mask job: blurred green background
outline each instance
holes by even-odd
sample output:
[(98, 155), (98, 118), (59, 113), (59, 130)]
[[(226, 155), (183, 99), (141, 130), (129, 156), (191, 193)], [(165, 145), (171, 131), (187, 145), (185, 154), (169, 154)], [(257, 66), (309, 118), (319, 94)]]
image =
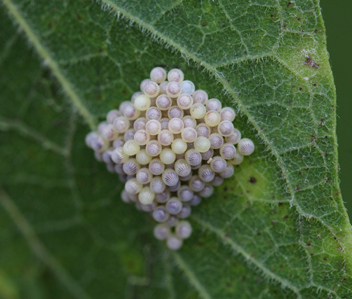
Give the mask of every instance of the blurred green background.
[(352, 114), (352, 102), (351, 100), (352, 86), (352, 1), (350, 0), (321, 0), (321, 6), (323, 10), (323, 15), (327, 32), (327, 39), (328, 49), (337, 91), (337, 131), (339, 147), (340, 178), (341, 182), (342, 195), (349, 213), (350, 218), (352, 221), (352, 186), (351, 182), (352, 174)]

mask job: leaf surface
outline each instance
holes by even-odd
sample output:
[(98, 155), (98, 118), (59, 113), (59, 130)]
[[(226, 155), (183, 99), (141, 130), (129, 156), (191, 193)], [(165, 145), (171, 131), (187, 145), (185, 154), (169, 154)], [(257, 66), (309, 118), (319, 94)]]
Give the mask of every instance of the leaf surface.
[[(104, 0), (100, 3), (85, 1), (42, 1), (2, 0), (0, 29), (0, 125), (2, 165), (0, 175), (1, 239), (4, 246), (1, 250), (0, 293), (15, 298), (112, 298), (317, 298), (348, 298), (351, 292), (352, 250), (350, 224), (339, 192), (336, 133), (336, 96), (326, 48), (326, 37), (318, 1), (241, 0), (231, 1), (120, 1)], [(240, 112), (234, 123), (245, 136), (254, 139), (257, 151), (236, 169), (236, 174), (192, 212), (193, 235), (178, 253), (170, 252), (152, 236), (153, 223), (148, 216), (121, 202), (119, 195), (123, 187), (116, 175), (107, 172), (103, 165), (94, 160), (92, 152), (84, 145), (84, 136), (110, 110), (131, 97), (152, 68), (157, 65), (180, 68), (200, 88)]]

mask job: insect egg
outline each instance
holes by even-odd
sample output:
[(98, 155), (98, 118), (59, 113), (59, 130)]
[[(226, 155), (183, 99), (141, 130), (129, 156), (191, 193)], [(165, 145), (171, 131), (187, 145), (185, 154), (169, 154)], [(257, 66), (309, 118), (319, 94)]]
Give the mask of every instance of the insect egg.
[(199, 168), (198, 173), (198, 174), (201, 180), (203, 180), (205, 182), (210, 182), (214, 179), (215, 175), (215, 173), (214, 173), (209, 165), (203, 165)]
[(180, 118), (180, 119), (184, 116), (184, 112), (180, 107), (176, 106), (172, 106), (168, 111), (168, 115), (169, 119), (176, 118)]
[(158, 135), (161, 130), (161, 125), (159, 121), (154, 119), (150, 120), (146, 123), (146, 130), (148, 134), (153, 135)]
[(217, 175), (213, 178), (215, 179), (211, 182), (213, 186), (219, 186), (223, 184), (224, 180), (221, 176)]
[(132, 104), (127, 104), (123, 111), (123, 115), (128, 119), (130, 120), (134, 120), (138, 118), (140, 115), (140, 111), (135, 108)]
[(174, 215), (178, 214), (181, 211), (182, 207), (182, 202), (176, 197), (171, 197), (167, 202), (165, 205), (167, 212)]
[(159, 95), (156, 100), (156, 105), (160, 110), (164, 111), (170, 109), (171, 105), (172, 107), (172, 102), (171, 98), (166, 95), (162, 94), (163, 95)]
[(218, 126), (218, 130), (219, 134), (226, 137), (231, 135), (234, 131), (234, 127), (231, 121), (226, 120), (221, 122), (220, 122)]
[(148, 120), (152, 120), (152, 119), (156, 120), (160, 120), (162, 115), (160, 110), (158, 108), (154, 107), (150, 107), (146, 112), (146, 119)]
[(159, 93), (159, 85), (156, 83), (152, 81), (148, 81), (144, 86), (143, 90), (144, 94), (150, 98), (156, 97)]
[(227, 165), (226, 161), (221, 157), (217, 156), (213, 158), (210, 164), (211, 169), (215, 172), (219, 173), (224, 171), (226, 169)]
[(102, 130), (101, 134), (103, 138), (109, 141), (111, 141), (115, 139), (118, 133), (115, 131), (113, 125), (109, 124), (107, 124)]
[(168, 248), (171, 250), (177, 250), (182, 246), (183, 242), (182, 240), (177, 237), (173, 235), (170, 235), (167, 239), (167, 243), (166, 243)]
[(175, 231), (177, 236), (182, 239), (184, 239), (189, 238), (192, 232), (192, 228), (189, 222), (187, 221), (180, 221), (176, 226), (176, 227)]
[(161, 193), (157, 193), (155, 198), (157, 202), (161, 203), (165, 203), (169, 199), (171, 195), (170, 196), (170, 191), (166, 190), (162, 191)]
[(211, 132), (211, 130), (209, 126), (204, 123), (200, 123), (202, 124), (197, 125), (196, 129), (197, 133), (198, 136), (209, 137), (209, 136)]
[(115, 109), (110, 111), (109, 111), (106, 116), (106, 120), (108, 124), (113, 124), (114, 120), (118, 117), (122, 115), (121, 114), (120, 111), (119, 111)]
[(200, 192), (204, 188), (205, 184), (199, 177), (199, 176), (194, 175), (196, 176), (192, 176), (189, 182), (189, 186), (192, 191), (196, 192)]
[(191, 108), (191, 107), (193, 104), (193, 98), (188, 94), (184, 94), (183, 92), (177, 99), (177, 103), (178, 107), (184, 110)]
[(145, 149), (143, 149), (139, 151), (136, 155), (136, 159), (139, 164), (143, 165), (147, 165), (152, 159), (153, 158), (149, 155), (147, 153)]
[(120, 133), (125, 133), (129, 128), (130, 123), (128, 119), (126, 117), (122, 116), (115, 118), (113, 125), (115, 130)]
[(174, 118), (169, 121), (168, 128), (173, 134), (177, 134), (181, 133), (184, 128), (184, 126), (183, 121), (179, 118)]
[(213, 127), (217, 126), (220, 122), (221, 118), (220, 119), (220, 114), (216, 111), (211, 110), (207, 112), (204, 118), (205, 122), (208, 126)]
[(204, 105), (200, 103), (196, 103), (191, 106), (190, 111), (191, 116), (195, 118), (196, 119), (200, 119), (204, 117), (206, 113), (206, 109)]
[(123, 168), (124, 172), (128, 175), (135, 175), (140, 168), (140, 164), (135, 160), (137, 159), (132, 158), (130, 159), (129, 159), (123, 164)]
[(153, 201), (152, 203), (147, 205), (141, 204), (141, 209), (146, 212), (152, 212), (154, 209), (156, 205), (155, 201), (154, 203)]
[(134, 139), (135, 131), (134, 129), (129, 129), (129, 130), (125, 132), (124, 137), (124, 139), (125, 141), (132, 140)]
[(202, 162), (202, 158), (200, 153), (194, 149), (189, 149), (191, 150), (186, 151), (185, 155), (185, 159), (189, 165), (194, 166), (198, 165)]
[(166, 94), (166, 89), (169, 82), (167, 81), (162, 82), (159, 86), (159, 93), (162, 94)]
[(193, 206), (199, 205), (201, 201), (201, 197), (197, 194), (194, 194), (192, 198), (188, 203)]
[(233, 144), (227, 143), (225, 143), (220, 149), (220, 154), (223, 158), (228, 160), (234, 158), (234, 157), (236, 153), (236, 149)]
[(115, 163), (119, 164), (123, 163), (128, 160), (128, 155), (125, 154), (123, 148), (121, 147), (119, 147), (114, 149), (111, 155), (111, 158)]
[(199, 192), (199, 195), (202, 197), (206, 198), (210, 197), (213, 193), (213, 189), (214, 190), (213, 186), (209, 184), (206, 184), (203, 190)]
[(135, 98), (134, 103), (135, 110), (136, 109), (140, 111), (146, 111), (151, 105), (151, 101), (149, 97), (145, 95), (142, 94)]
[(154, 229), (154, 235), (157, 239), (161, 240), (165, 240), (169, 236), (170, 232), (170, 229), (168, 225), (162, 224), (158, 224)]
[(165, 168), (165, 165), (159, 160), (161, 159), (153, 159), (149, 164), (149, 171), (154, 175), (161, 175), (163, 172)]
[(125, 137), (120, 136), (118, 137), (114, 140), (112, 146), (114, 147), (112, 148), (123, 147), (124, 143), (125, 143), (124, 138)]
[(240, 141), (241, 137), (241, 133), (238, 129), (234, 128), (234, 129), (231, 135), (230, 135), (225, 138), (226, 142), (234, 144), (236, 144)]
[(134, 140), (130, 140), (126, 141), (123, 147), (124, 153), (130, 156), (136, 155), (139, 152), (140, 148), (139, 144)]
[(222, 109), (221, 109), (220, 113), (221, 119), (222, 121), (226, 120), (232, 122), (234, 121), (236, 114), (234, 110), (230, 107), (226, 107)]
[(155, 193), (161, 193), (165, 191), (166, 186), (160, 177), (156, 177), (151, 180), (150, 185), (151, 190)]
[(128, 194), (126, 190), (123, 190), (121, 194), (121, 198), (123, 202), (124, 201), (126, 203), (130, 203), (130, 200)]
[(162, 148), (161, 144), (157, 141), (155, 140), (150, 140), (146, 146), (146, 151), (150, 156), (155, 157), (159, 155), (162, 149)]
[(197, 138), (194, 143), (194, 148), (198, 151), (202, 153), (208, 151), (210, 148), (211, 144), (208, 138), (201, 136)]
[(150, 183), (153, 177), (153, 176), (147, 168), (142, 168), (137, 171), (136, 178), (138, 182), (144, 185)]
[(197, 138), (197, 132), (194, 128), (188, 127), (184, 129), (181, 134), (182, 139), (187, 142), (194, 142)]
[(174, 227), (178, 222), (178, 217), (173, 215), (170, 215), (170, 216), (166, 222), (166, 224), (170, 227)]
[(143, 95), (143, 92), (138, 91), (140, 92), (136, 92), (132, 95), (131, 99), (131, 103), (134, 104), (135, 100), (138, 96)]
[(181, 87), (179, 83), (175, 82), (169, 82), (166, 88), (166, 94), (172, 98), (178, 97), (181, 93)]
[(186, 128), (188, 127), (192, 128), (196, 128), (197, 124), (196, 120), (191, 116), (189, 115), (187, 115), (183, 117), (182, 120), (184, 124), (185, 129)]
[(121, 175), (125, 175), (125, 174), (123, 170), (123, 164), (116, 164), (114, 168), (115, 168), (115, 172)]
[[(189, 94), (193, 94), (195, 90), (195, 86), (193, 82), (188, 80), (185, 80), (181, 83), (182, 93)], [(193, 99), (192, 100), (193, 102)]]
[(132, 104), (128, 101), (124, 101), (120, 104), (119, 109), (120, 113), (123, 113), (123, 109), (124, 110), (126, 106)]
[(184, 77), (184, 75), (182, 71), (178, 69), (173, 69), (168, 72), (168, 81), (171, 82), (176, 82), (181, 83), (183, 81)]
[(175, 185), (171, 186), (167, 186), (167, 189), (171, 192), (175, 192), (180, 189), (181, 185), (180, 181), (178, 181)]
[(152, 215), (155, 221), (160, 222), (164, 222), (168, 219), (169, 215), (166, 210), (165, 207), (161, 206), (158, 206), (152, 213)]
[(222, 105), (220, 101), (218, 99), (212, 98), (213, 99), (209, 99), (206, 103), (207, 112), (208, 111), (213, 111), (220, 112), (222, 107)]
[(237, 152), (236, 152), (234, 156), (229, 162), (230, 164), (234, 165), (238, 165), (242, 163), (244, 159), (244, 156)]
[(163, 68), (159, 67), (154, 67), (150, 73), (150, 76), (151, 80), (157, 83), (161, 83), (165, 81), (166, 79), (166, 72)]
[(234, 169), (233, 165), (232, 165), (228, 163), (227, 162), (227, 166), (224, 171), (220, 173), (220, 176), (224, 178), (228, 178), (232, 176), (234, 173)]
[(177, 216), (182, 219), (184, 219), (190, 216), (191, 212), (191, 209), (189, 205), (185, 205), (185, 203), (182, 207), (181, 211), (179, 212)]
[(172, 169), (167, 169), (163, 172), (162, 177), (162, 179), (165, 184), (165, 185), (169, 186), (173, 186), (177, 184), (179, 180), (179, 178), (175, 171)]
[(211, 158), (212, 158), (214, 154), (214, 150), (210, 148), (208, 151), (201, 153), (202, 159), (207, 161)]
[(178, 197), (181, 201), (186, 202), (190, 201), (193, 197), (194, 195), (193, 191), (187, 186), (185, 185), (181, 187), (177, 192)]
[(205, 91), (201, 90), (198, 90), (193, 93), (193, 97), (194, 103), (206, 104), (204, 103), (206, 103), (208, 99), (208, 95)]
[(125, 185), (125, 189), (127, 193), (132, 194), (138, 194), (142, 189), (142, 185), (138, 180), (133, 178), (133, 179), (128, 180)]
[(247, 138), (242, 138), (238, 143), (238, 151), (243, 155), (249, 155), (253, 153), (254, 149), (254, 145), (253, 141)]
[(219, 149), (223, 145), (224, 141), (221, 135), (217, 133), (214, 133), (209, 136), (210, 146), (213, 149)]
[(180, 177), (184, 177), (189, 175), (191, 172), (191, 168), (189, 164), (184, 159), (180, 159), (178, 160), (177, 160), (174, 167), (175, 171)]
[(172, 150), (177, 154), (181, 154), (185, 152), (187, 149), (187, 144), (183, 139), (179, 138), (178, 138), (174, 140), (171, 145)]
[(162, 163), (167, 164), (171, 164), (175, 162), (176, 156), (175, 152), (170, 149), (166, 148), (162, 150), (160, 154), (160, 159)]
[(139, 202), (145, 205), (151, 204), (153, 201), (155, 197), (155, 193), (149, 188), (151, 187), (145, 187), (141, 189), (138, 196)]

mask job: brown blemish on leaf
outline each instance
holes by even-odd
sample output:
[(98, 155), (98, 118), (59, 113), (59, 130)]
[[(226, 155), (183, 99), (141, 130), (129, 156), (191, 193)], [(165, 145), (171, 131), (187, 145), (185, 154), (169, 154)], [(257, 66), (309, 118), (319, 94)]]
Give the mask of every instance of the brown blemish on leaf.
[(319, 64), (317, 64), (308, 54), (304, 63), (304, 64), (310, 67), (317, 69), (319, 68)]

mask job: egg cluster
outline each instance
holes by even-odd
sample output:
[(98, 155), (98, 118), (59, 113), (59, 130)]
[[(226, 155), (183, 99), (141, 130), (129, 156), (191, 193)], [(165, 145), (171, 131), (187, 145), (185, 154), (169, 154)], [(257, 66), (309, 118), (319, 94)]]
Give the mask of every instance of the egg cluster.
[(109, 171), (118, 173), (121, 181), (126, 183), (121, 196), (125, 203), (134, 203), (138, 209), (149, 213), (158, 224), (153, 228), (156, 239), (165, 240), (169, 249), (176, 250), (182, 246), (183, 240), (191, 235), (192, 228), (189, 222), (185, 220), (191, 213), (191, 207), (199, 204), (201, 199), (212, 195), (214, 186), (222, 185), (224, 178), (230, 178), (234, 173), (234, 165), (240, 164), (246, 155), (250, 155), (254, 150), (254, 143), (249, 139), (241, 137), (241, 132), (234, 127), (235, 111), (229, 107), (222, 107), (220, 100), (213, 98), (209, 99), (205, 91), (195, 89), (193, 82), (184, 79), (184, 73), (178, 69), (172, 69), (167, 73), (163, 68), (157, 67), (150, 72), (150, 79), (143, 80), (140, 86), (141, 91), (133, 94), (131, 101), (122, 102), (117, 110), (111, 110), (104, 121), (99, 124), (97, 132), (90, 132), (86, 137), (86, 144), (95, 151), (95, 158), (106, 163)]

